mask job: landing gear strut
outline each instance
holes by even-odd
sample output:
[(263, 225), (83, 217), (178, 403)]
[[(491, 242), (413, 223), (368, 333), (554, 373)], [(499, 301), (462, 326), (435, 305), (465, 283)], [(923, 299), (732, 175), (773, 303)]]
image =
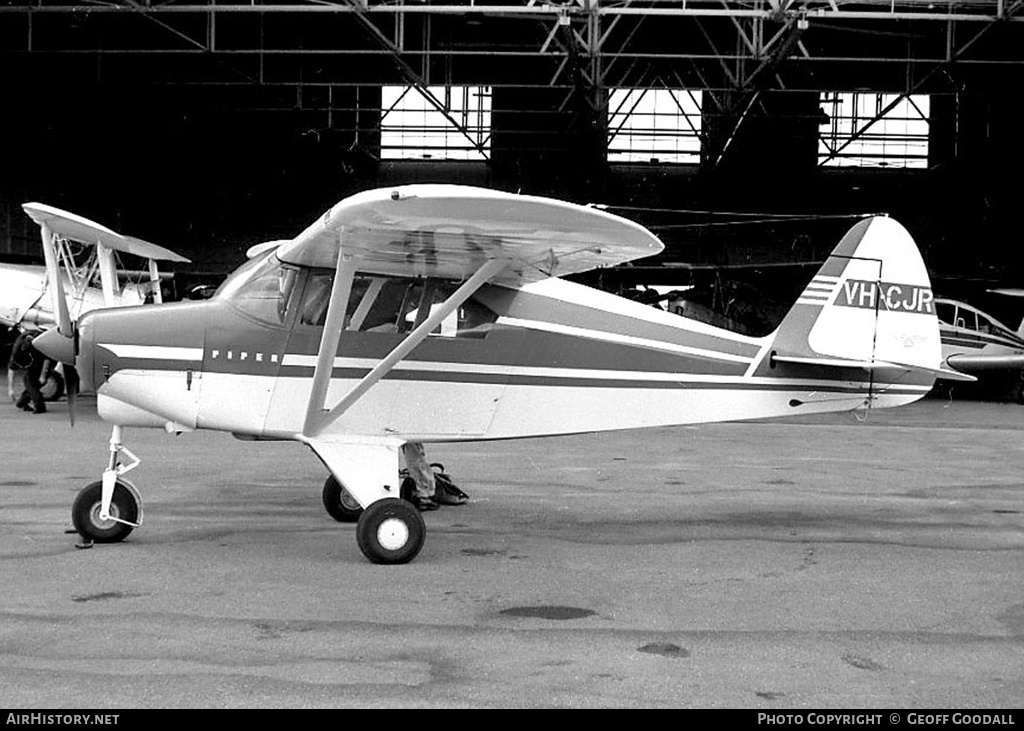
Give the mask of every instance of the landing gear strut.
[[(72, 506), (72, 521), (75, 528), (82, 537), (84, 544), (119, 542), (129, 535), (133, 529), (141, 525), (143, 512), (141, 498), (133, 484), (120, 478), (139, 464), (140, 460), (122, 444), (123, 428), (115, 424), (110, 439), (110, 455), (108, 465), (101, 480), (89, 484), (79, 492)], [(122, 454), (129, 459), (127, 464), (120, 463)]]

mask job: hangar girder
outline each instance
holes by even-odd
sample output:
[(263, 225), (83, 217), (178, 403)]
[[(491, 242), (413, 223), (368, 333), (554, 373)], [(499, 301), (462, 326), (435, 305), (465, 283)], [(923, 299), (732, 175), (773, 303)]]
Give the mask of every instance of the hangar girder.
[(98, 83), (217, 87), (242, 86), (265, 91), (259, 102), (269, 110), (363, 111), (345, 109), (343, 88), (404, 84), (415, 88), (476, 146), (478, 142), (429, 87), (462, 85), (555, 90), (557, 112), (572, 110), (595, 133), (607, 117), (608, 89), (654, 85), (702, 91), (720, 118), (720, 135), (709, 148), (709, 162), (720, 160), (751, 110), (761, 105), (764, 91), (814, 91), (867, 88), (899, 94), (949, 92), (951, 84), (937, 71), (982, 76), (992, 69), (1024, 66), (1020, 0), (955, 0), (939, 5), (930, 0), (440, 0), (293, 0), (285, 3), (254, 0), (210, 0), (205, 5), (184, 0), (13, 0), (0, 7), (0, 55), (54, 63), (55, 70), (89, 57)]
[[(416, 59), (422, 64), (437, 56), (466, 60), (468, 65), (483, 61), (548, 60), (548, 79), (558, 78), (566, 55), (551, 52), (558, 25), (570, 25), (597, 67), (597, 79), (619, 59), (647, 61), (722, 61), (736, 65), (763, 60), (792, 21), (807, 23), (811, 33), (826, 36), (812, 44), (799, 41), (797, 59), (803, 63), (834, 64), (855, 61), (906, 64), (907, 53), (896, 53), (899, 43), (852, 43), (842, 34), (936, 38), (957, 34), (955, 28), (978, 23), (1020, 24), (1008, 0), (955, 0), (937, 8), (930, 0), (684, 0), (632, 0), (624, 3), (605, 0), (571, 0), (564, 2), (481, 3), (476, 0), (444, 0), (438, 3), (301, 0), (271, 3), (212, 0), (208, 5), (175, 1), (154, 4), (148, 0), (106, 0), (102, 2), (68, 2), (60, 0), (17, 0), (0, 8), (0, 16), (22, 16), (23, 26), (3, 32), (6, 52), (124, 54), (213, 54), (225, 56), (397, 56)], [(348, 32), (317, 36), (303, 28), (322, 23), (327, 16), (350, 16), (377, 36), (378, 44), (353, 44)], [(261, 17), (261, 29), (290, 25), (302, 36), (303, 43), (272, 45), (264, 35), (247, 36), (238, 19)], [(982, 43), (963, 64), (1021, 64), (1024, 57), (1007, 57), (998, 43), (987, 49)], [(442, 38), (430, 38), (428, 32), (416, 43), (408, 42), (409, 23), (414, 20), (426, 29), (434, 22), (465, 23)], [(125, 18), (141, 18), (163, 31), (127, 41)], [(913, 60), (936, 63), (948, 60), (938, 43)], [(543, 82), (528, 68), (508, 76), (532, 84)], [(481, 34), (476, 44), (474, 24), (485, 21), (502, 33)], [(718, 39), (710, 46), (693, 42), (704, 33)], [(660, 21), (636, 32), (648, 17)], [(74, 19), (66, 24), (52, 19), (61, 16)], [(506, 42), (493, 43), (500, 34)]]

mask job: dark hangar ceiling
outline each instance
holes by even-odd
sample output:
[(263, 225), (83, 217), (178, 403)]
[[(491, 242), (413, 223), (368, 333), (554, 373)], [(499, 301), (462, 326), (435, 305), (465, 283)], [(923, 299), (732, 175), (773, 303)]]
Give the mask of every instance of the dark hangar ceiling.
[(846, 1), (725, 0), (522, 2), (464, 0), (383, 2), (161, 2), (126, 0), (82, 2), (8, 0), (0, 9), (0, 45), (7, 57), (62, 58), (110, 80), (145, 80), (173, 84), (227, 85), (242, 84), (310, 86), (401, 82), (544, 86), (587, 84), (597, 87), (645, 85), (657, 77), (667, 84), (726, 90), (769, 84), (786, 89), (861, 88), (901, 91), (949, 87), (937, 74), (954, 66), (960, 74), (984, 73), (1024, 63), (1018, 12), (1022, 3), (999, 0), (910, 0)]
[[(1024, 0), (735, 1), (675, 0), (567, 1), (244, 2), (4, 0), (0, 8), (0, 89), (10, 110), (0, 122), (7, 141), (0, 233), (12, 251), (34, 252), (34, 233), (18, 214), (25, 199), (42, 199), (223, 266), (256, 240), (291, 235), (343, 194), (378, 184), (440, 178), (577, 199), (684, 208), (841, 212), (889, 209), (906, 219), (940, 268), (956, 268), (964, 240), (979, 258), (998, 259), (1015, 239), (1016, 177), (1024, 158), (1017, 144), (1024, 65)], [(481, 84), (493, 88), (493, 156), (485, 169), (431, 164), (386, 166), (373, 158), (382, 84)], [(927, 172), (884, 175), (849, 171), (823, 176), (817, 168), (818, 92), (851, 90), (932, 95), (934, 157)], [(699, 171), (651, 167), (607, 170), (599, 137), (587, 132), (605, 118), (608, 88), (629, 86), (683, 88), (705, 92), (705, 151)], [(718, 242), (742, 236), (749, 251), (772, 237), (679, 228), (664, 235), (687, 242), (683, 257), (716, 264), (736, 262)], [(764, 258), (805, 256), (802, 251), (769, 253)], [(837, 223), (821, 236), (831, 246)], [(783, 232), (790, 250), (804, 247)]]

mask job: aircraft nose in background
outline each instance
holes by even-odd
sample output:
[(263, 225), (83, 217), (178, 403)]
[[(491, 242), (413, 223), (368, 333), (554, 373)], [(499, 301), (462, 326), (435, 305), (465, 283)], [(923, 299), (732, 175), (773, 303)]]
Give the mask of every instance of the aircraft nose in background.
[(33, 341), (33, 346), (45, 355), (66, 365), (75, 365), (75, 351), (73, 338), (60, 333), (56, 327), (39, 334)]

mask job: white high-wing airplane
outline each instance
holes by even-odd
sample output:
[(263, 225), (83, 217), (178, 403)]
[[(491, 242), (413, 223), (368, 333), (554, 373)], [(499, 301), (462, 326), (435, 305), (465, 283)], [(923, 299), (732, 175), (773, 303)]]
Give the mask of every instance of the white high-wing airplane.
[(124, 427), (155, 427), (174, 432), (213, 428), (247, 439), (291, 440), (309, 447), (330, 471), (323, 490), (324, 504), (335, 519), (356, 521), (357, 544), (373, 563), (402, 563), (418, 555), (426, 527), (417, 507), (399, 496), (399, 450), (405, 442), (468, 441), (541, 436), (896, 406), (924, 397), (938, 375), (974, 380), (942, 367), (939, 330), (929, 278), (916, 246), (904, 227), (888, 217), (866, 217), (851, 228), (775, 332), (763, 338), (733, 333), (558, 278), (565, 274), (619, 264), (662, 251), (662, 243), (642, 226), (598, 209), (543, 198), (451, 185), (411, 185), (363, 192), (338, 202), (295, 238), (253, 254), (208, 301), (93, 312), (38, 337), (37, 348), (77, 369), (96, 391), (98, 414), (113, 424), (108, 469), (79, 493), (72, 509), (73, 523), (86, 540), (119, 542), (143, 522), (141, 497), (124, 475), (139, 461), (123, 444)]

